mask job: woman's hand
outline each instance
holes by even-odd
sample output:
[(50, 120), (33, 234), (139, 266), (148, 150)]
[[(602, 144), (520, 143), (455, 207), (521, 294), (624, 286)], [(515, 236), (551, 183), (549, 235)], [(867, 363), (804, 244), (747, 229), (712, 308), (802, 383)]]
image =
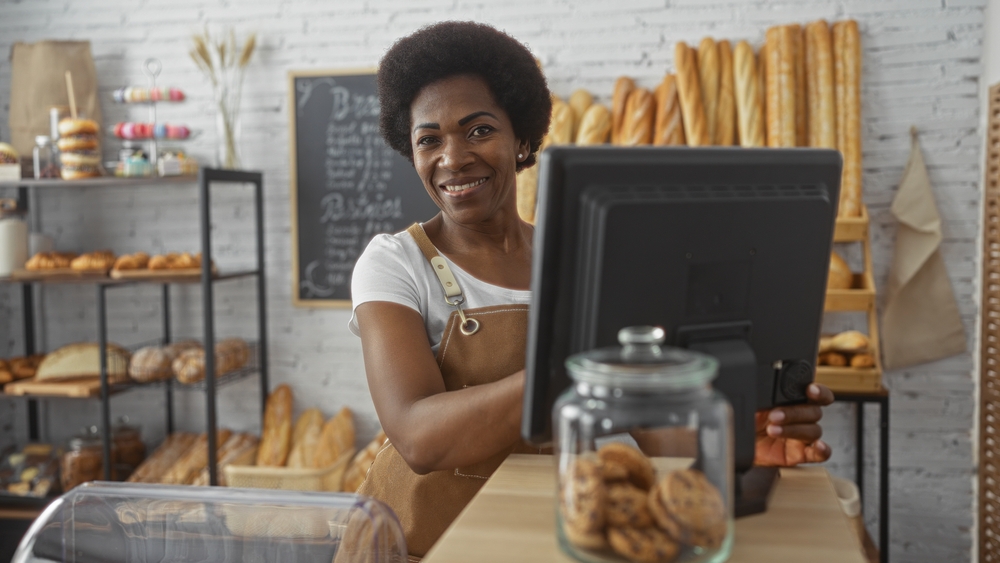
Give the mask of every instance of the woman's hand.
[(779, 407), (758, 411), (755, 420), (756, 424), (755, 465), (789, 467), (804, 463), (823, 462), (830, 458), (831, 452), (830, 446), (821, 440), (822, 429), (818, 423), (822, 416), (822, 407), (831, 404), (834, 399), (833, 392), (826, 386), (813, 383), (807, 389), (808, 403), (801, 405)]

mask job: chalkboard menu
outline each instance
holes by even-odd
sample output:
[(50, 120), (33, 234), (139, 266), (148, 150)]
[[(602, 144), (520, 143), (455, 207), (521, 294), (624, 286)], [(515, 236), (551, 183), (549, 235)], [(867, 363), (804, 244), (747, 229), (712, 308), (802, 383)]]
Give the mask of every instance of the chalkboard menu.
[(349, 307), (351, 277), (355, 263), (372, 238), (379, 233), (393, 233), (403, 230), (415, 221), (426, 221), (439, 211), (426, 193), (411, 164), (386, 145), (378, 131), (379, 108), (375, 88), (374, 70), (362, 71), (314, 71), (290, 73), (291, 161), (291, 189), (293, 220), (293, 299), (296, 305)]

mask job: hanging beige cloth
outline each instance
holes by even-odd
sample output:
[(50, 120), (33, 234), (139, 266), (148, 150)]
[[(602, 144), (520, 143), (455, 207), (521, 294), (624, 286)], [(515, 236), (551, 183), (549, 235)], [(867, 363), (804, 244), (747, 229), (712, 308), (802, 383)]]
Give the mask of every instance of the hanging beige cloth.
[(951, 283), (941, 253), (941, 220), (935, 202), (930, 181), (915, 128), (911, 128), (912, 143), (910, 157), (891, 207), (892, 212), (899, 222), (887, 290), (887, 300), (882, 321), (883, 365), (888, 370), (937, 360), (964, 352), (967, 348), (966, 336)]

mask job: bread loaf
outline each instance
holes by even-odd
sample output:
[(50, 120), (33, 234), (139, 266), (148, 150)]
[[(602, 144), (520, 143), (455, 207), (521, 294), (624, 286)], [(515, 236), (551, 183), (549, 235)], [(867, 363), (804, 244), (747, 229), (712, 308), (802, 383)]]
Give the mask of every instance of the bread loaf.
[(837, 149), (835, 95), (832, 47), (830, 31), (826, 21), (820, 20), (807, 25), (805, 46), (806, 50), (807, 95), (809, 108), (809, 146), (813, 147)]
[(586, 110), (593, 104), (593, 97), (587, 90), (581, 89), (577, 89), (571, 95), (568, 102), (573, 114), (573, 126), (571, 134), (571, 139), (576, 139)]
[(853, 353), (864, 352), (868, 350), (869, 344), (869, 340), (867, 336), (857, 331), (852, 330), (843, 332), (833, 336), (829, 344), (833, 350), (841, 352)]
[(736, 100), (737, 120), (740, 146), (747, 147), (764, 147), (764, 130), (759, 89), (759, 81), (757, 75), (757, 63), (751, 46), (745, 41), (740, 41), (736, 46), (734, 53), (734, 78), (736, 90)]
[(767, 135), (768, 147), (796, 147), (796, 134), (795, 117), (796, 113), (795, 88), (795, 66), (793, 30), (788, 26), (776, 26), (767, 30), (767, 61), (766, 65), (767, 79)]
[(286, 466), (293, 468), (310, 468), (315, 467), (315, 457), (319, 446), (324, 420), (321, 411), (317, 408), (311, 408), (302, 413), (297, 421), (293, 430), (292, 445)]
[[(38, 381), (55, 380), (62, 380), (89, 377), (99, 377), (101, 372), (100, 366), (101, 360), (100, 349), (96, 343), (80, 343), (64, 346), (47, 355), (38, 366), (35, 376)], [(120, 383), (129, 380), (127, 371), (130, 355), (127, 350), (117, 345), (109, 343), (106, 348), (107, 352), (107, 373), (109, 383)]]
[(128, 482), (149, 483), (160, 483), (163, 476), (177, 461), (184, 453), (188, 451), (197, 438), (196, 434), (184, 432), (175, 432), (166, 438), (164, 442), (148, 457), (142, 462), (127, 480)]
[(838, 142), (838, 148), (843, 156), (843, 164), (839, 216), (844, 217), (856, 217), (861, 215), (862, 187), (861, 120), (861, 101), (860, 94), (861, 60), (860, 40), (857, 22), (853, 20), (847, 20), (834, 23), (834, 66), (835, 70)]
[(339, 460), (343, 455), (355, 447), (355, 434), (352, 411), (347, 407), (343, 407), (338, 413), (324, 424), (315, 460), (315, 467), (320, 468), (329, 467)]
[(356, 492), (364, 481), (371, 466), (379, 450), (381, 450), (387, 440), (385, 433), (380, 430), (376, 437), (364, 448), (356, 454), (345, 471), (343, 478), (342, 491), (351, 493)]
[(703, 105), (698, 68), (694, 51), (683, 42), (678, 42), (675, 46), (675, 62), (678, 93), (681, 105), (686, 140), (689, 146), (704, 146), (710, 144), (706, 122), (704, 105)]
[(128, 373), (131, 379), (140, 382), (149, 382), (167, 379), (173, 376), (172, 363), (172, 358), (164, 348), (157, 346), (148, 346), (140, 349), (133, 354), (129, 362)]
[(611, 120), (611, 144), (619, 144), (622, 130), (624, 126), (626, 106), (628, 97), (632, 90), (635, 89), (635, 83), (631, 78), (624, 76), (618, 78), (615, 84), (612, 97)]
[[(241, 339), (236, 338), (222, 340), (215, 345), (215, 376), (220, 376), (242, 368), (249, 360), (249, 345)], [(172, 372), (181, 383), (190, 384), (202, 381), (205, 377), (205, 351), (199, 347), (190, 347), (179, 354), (172, 362)]]
[(733, 53), (729, 41), (724, 40), (717, 43), (717, 48), (720, 74), (715, 126), (714, 144), (721, 146), (732, 146), (736, 140), (736, 120)]
[(768, 98), (767, 89), (767, 70), (768, 48), (766, 40), (761, 46), (757, 59), (758, 93), (759, 101), (759, 105), (761, 112), (761, 121), (764, 132), (764, 146), (771, 146), (768, 137), (768, 126), (767, 102)]
[(653, 145), (663, 146), (682, 145), (686, 144), (684, 133), (680, 104), (677, 92), (677, 83), (675, 75), (668, 74), (654, 92), (654, 96), (656, 103), (656, 112)]
[(538, 164), (521, 170), (516, 177), (516, 187), (517, 191), (516, 198), (517, 210), (519, 215), (522, 220), (530, 224), (534, 224), (535, 220), (537, 193), (537, 184)]
[(601, 104), (592, 104), (584, 113), (576, 140), (576, 144), (584, 146), (606, 144), (609, 140), (611, 129), (611, 114), (607, 107)]
[(697, 65), (699, 76), (702, 98), (706, 120), (706, 131), (711, 144), (716, 137), (717, 110), (719, 99), (720, 77), (720, 65), (717, 45), (711, 37), (704, 37), (699, 44), (697, 55)]
[(572, 135), (574, 118), (572, 110), (568, 104), (555, 97), (553, 101), (549, 129), (543, 141), (541, 148), (543, 150), (549, 146), (571, 144), (573, 139)]
[(827, 290), (843, 290), (850, 289), (853, 284), (853, 273), (846, 261), (835, 251), (831, 253), (831, 258), (827, 283)]
[(633, 146), (648, 145), (652, 143), (656, 107), (654, 98), (651, 92), (644, 88), (636, 88), (629, 95), (626, 105), (624, 126), (618, 143), (624, 146)]
[[(219, 486), (227, 486), (224, 468), (237, 461), (250, 461), (254, 459), (258, 441), (257, 437), (248, 433), (233, 433), (218, 450), (217, 459), (217, 477)], [(210, 473), (206, 466), (199, 473), (190, 484), (197, 486), (210, 486)]]
[(798, 24), (788, 25), (791, 34), (794, 63), (794, 71), (795, 89), (794, 93), (795, 109), (795, 126), (796, 146), (803, 147), (808, 146), (808, 103), (806, 79), (806, 67), (804, 29)]
[[(195, 478), (208, 464), (208, 435), (202, 432), (189, 448), (167, 471), (159, 482), (164, 484), (191, 484)], [(216, 452), (223, 446), (232, 434), (229, 429), (217, 429), (216, 438)]]
[(292, 421), (293, 395), (289, 385), (281, 384), (270, 393), (266, 402), (264, 422), (256, 461), (256, 465), (263, 466), (280, 467), (285, 465), (290, 451), (292, 434)]

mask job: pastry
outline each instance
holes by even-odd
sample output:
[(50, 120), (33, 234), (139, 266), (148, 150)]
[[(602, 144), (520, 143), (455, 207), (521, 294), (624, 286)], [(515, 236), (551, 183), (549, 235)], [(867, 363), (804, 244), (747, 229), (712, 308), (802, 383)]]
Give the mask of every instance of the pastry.
[[(611, 130), (611, 113), (608, 108), (601, 104), (592, 104), (585, 112), (582, 119), (576, 139), (576, 144), (581, 146), (605, 144), (609, 141), (609, 137)], [(534, 177), (537, 178), (537, 170)]]
[(608, 541), (614, 551), (631, 561), (646, 563), (660, 563), (672, 561), (680, 551), (677, 543), (661, 530), (652, 527), (641, 529), (625, 527), (612, 527), (607, 531)]
[(338, 461), (344, 455), (355, 448), (355, 432), (352, 412), (348, 407), (344, 407), (324, 424), (320, 438), (314, 461), (314, 467), (319, 468), (329, 467)]
[(144, 460), (126, 481), (130, 482), (151, 483), (158, 483), (166, 472), (190, 447), (197, 438), (195, 434), (183, 432), (175, 432), (168, 437), (155, 452)]
[(291, 419), (292, 415), (293, 397), (291, 389), (288, 385), (282, 384), (277, 387), (271, 392), (266, 401), (265, 414), (260, 444), (255, 465), (262, 466), (280, 467), (285, 465), (290, 449), (292, 426)]
[(342, 489), (345, 492), (356, 492), (363, 482), (366, 477), (368, 472), (378, 453), (386, 443), (387, 438), (384, 432), (380, 430), (376, 436), (367, 446), (357, 453), (344, 473)]
[(706, 132), (711, 145), (716, 137), (717, 110), (719, 99), (720, 77), (720, 61), (717, 46), (714, 40), (708, 36), (700, 41), (697, 53), (697, 66), (706, 121)]
[(857, 331), (844, 331), (834, 336), (833, 336), (830, 342), (831, 349), (841, 352), (845, 352), (854, 353), (867, 351), (869, 346), (869, 340), (867, 336)]
[(113, 270), (141, 270), (147, 268), (150, 258), (148, 254), (144, 252), (138, 252), (136, 253), (119, 256), (112, 267)]
[(104, 250), (90, 253), (86, 253), (74, 259), (70, 262), (70, 266), (73, 270), (80, 271), (107, 271), (114, 265), (116, 257), (111, 251)]
[(315, 460), (320, 441), (324, 421), (321, 411), (316, 408), (311, 408), (302, 413), (296, 423), (293, 430), (292, 445), (286, 466), (293, 468), (308, 468), (317, 467)]
[(137, 350), (132, 356), (129, 362), (128, 373), (133, 380), (140, 382), (148, 382), (168, 379), (173, 375), (172, 364), (172, 357), (162, 348), (158, 346), (149, 346)]
[(615, 84), (612, 97), (611, 120), (611, 144), (619, 144), (622, 129), (624, 126), (626, 106), (628, 96), (635, 87), (634, 81), (630, 77), (623, 76), (618, 78)]
[(591, 534), (603, 531), (605, 514), (604, 510), (607, 494), (607, 490), (601, 475), (599, 462), (589, 459), (579, 458), (571, 462), (559, 483), (563, 493), (559, 495), (560, 509), (565, 526), (585, 534)]
[(652, 141), (656, 107), (654, 98), (651, 92), (644, 88), (635, 88), (629, 95), (627, 100), (623, 126), (618, 143), (623, 146), (632, 146), (649, 145)]
[(832, 47), (830, 30), (826, 21), (820, 20), (809, 24), (805, 27), (806, 39), (805, 43), (809, 129), (809, 147), (837, 149), (835, 95)]
[(838, 352), (829, 351), (820, 354), (818, 360), (819, 365), (823, 365), (835, 367), (843, 367), (849, 364), (846, 356)]
[(655, 471), (648, 458), (636, 448), (620, 442), (609, 442), (599, 448), (597, 454), (602, 463), (613, 462), (625, 467), (628, 473), (628, 480), (637, 487), (643, 490), (649, 490), (655, 482)]
[(788, 26), (791, 37), (794, 62), (794, 70), (795, 132), (796, 146), (803, 147), (808, 146), (808, 103), (806, 79), (806, 62), (804, 45), (805, 41), (803, 28), (798, 24), (792, 24)]
[(148, 269), (153, 270), (162, 270), (169, 269), (170, 265), (169, 259), (163, 255), (156, 255), (151, 257), (148, 263)]
[(653, 522), (647, 506), (647, 492), (628, 483), (608, 484), (607, 491), (607, 497), (605, 507), (605, 520), (608, 526), (617, 527), (643, 528), (652, 526)]
[[(47, 355), (38, 366), (35, 377), (38, 381), (71, 379), (85, 377), (99, 377), (101, 372), (100, 368), (101, 356), (100, 349), (96, 343), (79, 343), (64, 346)], [(127, 370), (130, 354), (126, 349), (114, 344), (108, 344), (106, 348), (107, 352), (107, 374), (109, 383), (120, 383), (128, 380)]]
[(675, 46), (675, 63), (679, 98), (681, 105), (686, 140), (689, 146), (704, 146), (710, 144), (711, 139), (708, 134), (699, 76), (695, 54), (684, 42), (678, 42)]
[(793, 29), (788, 26), (776, 26), (767, 30), (766, 69), (766, 95), (767, 137), (768, 147), (796, 147), (796, 138), (795, 117), (796, 113), (795, 98), (795, 65)]
[(568, 104), (572, 110), (573, 118), (573, 126), (571, 134), (571, 139), (576, 139), (586, 110), (593, 104), (593, 96), (587, 90), (581, 89), (577, 89), (571, 95), (568, 100)]
[(25, 269), (32, 271), (44, 270), (61, 269), (69, 268), (71, 263), (78, 255), (74, 253), (54, 252), (42, 252), (34, 255), (26, 262)]
[(719, 83), (718, 99), (716, 112), (714, 144), (721, 146), (730, 146), (736, 143), (736, 120), (733, 54), (729, 41), (724, 40), (717, 43), (717, 48), (720, 74)]
[(870, 368), (875, 366), (874, 357), (868, 353), (858, 353), (851, 357), (850, 362), (850, 366), (854, 368)]
[(739, 41), (735, 47), (733, 65), (733, 70), (736, 92), (735, 96), (739, 143), (741, 147), (765, 147), (763, 114), (761, 104), (761, 95), (757, 73), (757, 63), (751, 46), (745, 41)]
[(861, 57), (860, 40), (857, 22), (853, 20), (835, 22), (833, 29), (834, 43), (834, 57), (837, 127), (837, 146), (843, 156), (843, 164), (839, 216), (844, 217), (857, 217), (861, 215), (862, 180), (861, 125), (861, 95), (860, 90), (861, 68)]
[(854, 275), (849, 266), (846, 262), (835, 250), (831, 255), (827, 285), (827, 290), (844, 290), (851, 289)]
[(686, 145), (680, 103), (678, 96), (676, 76), (672, 74), (668, 74), (654, 92), (654, 96), (656, 104), (656, 111), (653, 144), (659, 146)]
[(818, 351), (820, 354), (828, 352), (833, 350), (832, 345), (832, 336), (826, 335), (821, 335), (819, 342)]

